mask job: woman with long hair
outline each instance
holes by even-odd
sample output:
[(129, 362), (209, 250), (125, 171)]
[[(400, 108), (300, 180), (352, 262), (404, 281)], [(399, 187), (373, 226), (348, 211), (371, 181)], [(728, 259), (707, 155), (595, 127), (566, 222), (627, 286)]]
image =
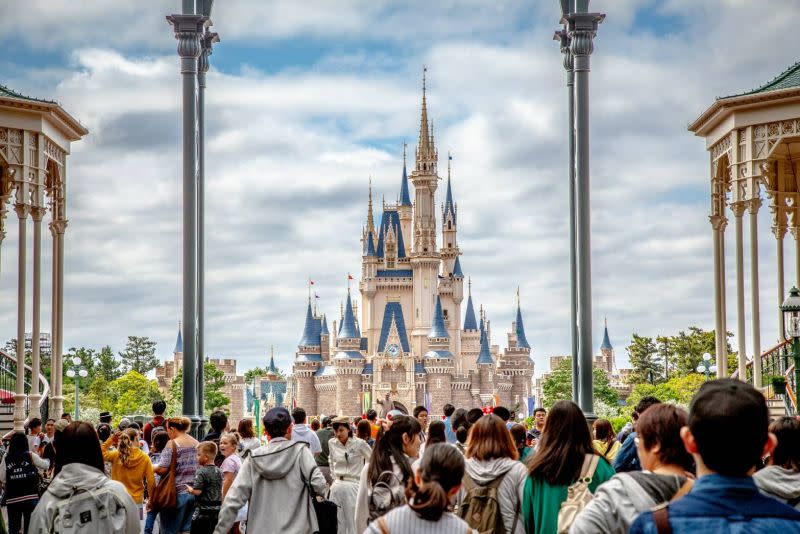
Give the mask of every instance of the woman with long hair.
[(398, 505), (405, 504), (404, 487), (414, 475), (410, 464), (419, 456), (421, 426), (416, 419), (407, 415), (396, 415), (391, 419), (390, 426), (381, 428), (368, 464), (362, 469), (356, 503), (356, 532), (363, 532), (369, 523)]
[(103, 460), (111, 463), (111, 478), (123, 484), (139, 508), (140, 512), (140, 519), (144, 517), (142, 513), (145, 488), (151, 496), (155, 485), (153, 466), (148, 456), (139, 447), (139, 434), (137, 430), (129, 427), (122, 431), (116, 432), (102, 444)]
[(520, 424), (515, 424), (511, 427), (510, 431), (519, 455), (519, 461), (525, 464), (532, 450), (532, 447), (527, 446), (527, 431), (524, 425)]
[(246, 451), (251, 451), (261, 445), (259, 438), (255, 434), (253, 426), (253, 421), (250, 419), (243, 419), (238, 423), (237, 432), (240, 437), (238, 449), (238, 453), (243, 459), (249, 453)]
[(770, 455), (767, 467), (755, 473), (753, 478), (760, 491), (789, 504), (800, 510), (800, 420), (790, 417), (781, 417), (770, 424), (769, 431), (777, 437), (777, 445)]
[(527, 474), (525, 466), (517, 461), (519, 457), (516, 446), (503, 420), (496, 415), (488, 414), (481, 417), (471, 427), (467, 444), (466, 452), (464, 485), (458, 495), (456, 505), (459, 511), (458, 515), (473, 527), (478, 526), (472, 524), (466, 500), (473, 488), (483, 488), (492, 485), (496, 486), (501, 518), (505, 532), (512, 534), (524, 534), (524, 525), (519, 516), (522, 499), (522, 493)]
[(597, 464), (588, 487), (593, 494), (599, 485), (608, 480), (614, 475), (614, 470), (605, 459), (599, 457), (593, 447), (592, 439), (586, 419), (579, 407), (572, 401), (560, 401), (555, 403), (548, 414), (547, 423), (542, 433), (534, 455), (529, 463), (529, 475), (525, 483), (522, 509), (526, 530), (530, 534), (550, 534), (559, 530), (558, 516), (561, 505), (567, 498), (569, 486), (573, 484), (590, 465)]
[(597, 419), (593, 424), (593, 448), (610, 463), (613, 461), (621, 446), (621, 444), (616, 438), (611, 422), (606, 419)]
[[(105, 492), (107, 504), (115, 503), (116, 507), (108, 507), (104, 518), (87, 516), (88, 520), (102, 522), (103, 534), (138, 534), (141, 530), (137, 507), (133, 500), (121, 483), (108, 479), (104, 473), (104, 464), (99, 439), (93, 426), (88, 422), (75, 421), (56, 433), (56, 452), (61, 469), (42, 496), (31, 517), (31, 531), (36, 532), (55, 532), (58, 508), (59, 504), (72, 498), (73, 495), (91, 491), (99, 497)], [(100, 526), (85, 525), (86, 532), (100, 532)]]
[(366, 442), (370, 447), (374, 446), (375, 441), (372, 437), (372, 427), (370, 422), (366, 419), (361, 419), (356, 426), (356, 437)]
[(680, 429), (687, 425), (687, 413), (682, 409), (670, 404), (657, 404), (646, 410), (637, 421), (638, 458), (644, 470), (618, 473), (598, 488), (592, 500), (575, 519), (569, 532), (577, 534), (589, 534), (600, 532), (611, 534), (626, 534), (632, 523), (641, 512), (649, 510), (657, 505), (675, 498), (676, 494), (686, 492), (691, 487), (693, 460), (685, 448), (680, 435)]
[(31, 514), (36, 506), (39, 499), (38, 489), (39, 477), (39, 470), (48, 470), (49, 462), (41, 458), (29, 449), (29, 441), (23, 432), (14, 432), (11, 436), (8, 451), (0, 464), (0, 481), (5, 489), (2, 502), (7, 507), (9, 534), (16, 534), (23, 532), (27, 534), (31, 521)]
[(466, 450), (466, 445), (470, 424), (467, 417), (468, 411), (462, 408), (456, 409), (451, 418), (451, 423), (453, 431), (456, 437), (455, 445), (460, 452), (464, 454)]
[(463, 455), (454, 447), (445, 443), (436, 443), (427, 446), (418, 470), (406, 489), (407, 505), (396, 508), (371, 523), (366, 532), (370, 534), (381, 534), (387, 532), (394, 534), (432, 534), (473, 532), (468, 524), (448, 510), (451, 500), (460, 489), (465, 470)]
[(447, 440), (445, 432), (445, 422), (437, 420), (430, 423), (428, 429), (428, 433), (426, 443), (426, 447), (433, 444), (438, 443), (447, 443)]
[(194, 496), (186, 491), (186, 487), (193, 484), (198, 465), (196, 453), (197, 440), (187, 433), (191, 425), (191, 420), (186, 417), (180, 416), (168, 418), (166, 424), (167, 434), (171, 438), (160, 455), (158, 465), (154, 468), (155, 472), (162, 476), (168, 473), (173, 455), (177, 454), (175, 481), (177, 496), (176, 507), (172, 509), (165, 509), (160, 511), (160, 531), (164, 534), (177, 534), (191, 531), (191, 521), (194, 505)]
[(333, 481), (330, 487), (329, 499), (339, 506), (338, 521), (338, 533), (343, 534), (358, 534), (355, 529), (355, 510), (359, 487), (360, 475), (364, 467), (369, 460), (372, 453), (370, 446), (362, 439), (352, 436), (346, 416), (333, 419), (332, 426), (335, 436), (328, 441), (330, 470)]

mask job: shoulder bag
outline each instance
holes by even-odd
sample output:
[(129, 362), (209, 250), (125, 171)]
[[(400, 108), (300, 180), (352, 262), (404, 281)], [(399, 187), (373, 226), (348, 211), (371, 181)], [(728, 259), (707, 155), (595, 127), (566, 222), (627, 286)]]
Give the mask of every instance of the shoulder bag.
[(176, 474), (177, 457), (178, 453), (177, 446), (172, 440), (172, 454), (169, 471), (160, 477), (158, 484), (155, 487), (152, 495), (150, 498), (150, 509), (156, 512), (167, 509), (172, 509), (176, 507), (177, 503), (177, 492), (175, 480)]

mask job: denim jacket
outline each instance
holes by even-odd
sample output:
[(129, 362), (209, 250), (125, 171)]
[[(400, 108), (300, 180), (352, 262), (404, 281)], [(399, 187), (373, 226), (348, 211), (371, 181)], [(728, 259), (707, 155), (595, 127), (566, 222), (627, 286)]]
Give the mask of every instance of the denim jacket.
[(616, 472), (640, 471), (641, 467), (639, 462), (637, 446), (635, 440), (637, 436), (637, 432), (631, 432), (622, 444), (613, 462), (613, 466)]
[[(696, 534), (701, 532), (705, 534), (800, 534), (800, 512), (772, 498), (760, 493), (751, 477), (730, 477), (717, 474), (700, 477), (686, 496), (668, 505), (670, 525), (674, 534)], [(656, 534), (657, 530), (651, 512), (645, 512), (638, 517), (631, 527), (629, 534)]]

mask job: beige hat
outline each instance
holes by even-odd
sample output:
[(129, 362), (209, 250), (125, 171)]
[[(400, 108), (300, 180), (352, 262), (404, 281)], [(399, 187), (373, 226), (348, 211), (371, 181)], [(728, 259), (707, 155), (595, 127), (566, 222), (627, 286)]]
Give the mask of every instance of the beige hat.
[(340, 416), (335, 418), (334, 418), (331, 423), (333, 425), (340, 424), (344, 424), (348, 426), (349, 426), (350, 422), (350, 418), (346, 416)]

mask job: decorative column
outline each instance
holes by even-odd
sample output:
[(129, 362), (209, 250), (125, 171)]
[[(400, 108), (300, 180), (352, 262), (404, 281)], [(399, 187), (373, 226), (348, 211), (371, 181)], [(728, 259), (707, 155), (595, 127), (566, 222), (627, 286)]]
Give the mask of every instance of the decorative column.
[[(779, 342), (786, 340), (785, 331), (785, 326), (781, 306), (785, 297), (784, 272), (784, 249), (783, 244), (787, 229), (786, 225), (776, 224), (773, 228), (773, 232), (776, 238), (777, 250), (776, 248), (777, 285), (778, 307), (778, 322)], [(780, 208), (775, 209), (780, 211)]]
[(575, 198), (575, 133), (574, 126), (575, 118), (573, 57), (570, 50), (570, 41), (568, 31), (564, 29), (555, 32), (554, 39), (560, 41), (560, 49), (563, 55), (563, 64), (567, 74), (566, 81), (568, 100), (568, 128), (569, 148), (568, 173), (569, 185), (570, 273), (570, 325), (571, 347), (572, 381), (572, 397), (574, 402), (580, 404), (578, 383), (579, 379), (578, 348), (577, 303), (576, 256)]
[(577, 301), (578, 352), (579, 360), (579, 399), (581, 408), (588, 419), (593, 420), (593, 362), (591, 275), (589, 139), (589, 84), (590, 56), (593, 51), (593, 41), (599, 25), (606, 15), (588, 12), (588, 0), (576, 0), (575, 11), (567, 16), (570, 45), (570, 51), (573, 57), (575, 113), (575, 198), (576, 214), (575, 219), (576, 233)]
[(712, 231), (714, 251), (715, 309), (715, 331), (717, 371), (719, 377), (721, 368), (727, 368), (727, 337), (725, 317), (726, 313), (724, 297), (725, 290), (724, 269), (724, 232), (727, 221), (723, 215), (713, 215), (709, 218), (712, 225)]
[(198, 355), (197, 350), (198, 333), (197, 300), (198, 289), (197, 285), (198, 201), (197, 192), (198, 178), (197, 107), (198, 59), (201, 49), (200, 40), (207, 17), (194, 13), (194, 2), (183, 0), (183, 14), (170, 15), (166, 18), (173, 27), (178, 44), (177, 50), (181, 60), (181, 72), (183, 80), (183, 318), (184, 340), (183, 365), (183, 413), (192, 420), (192, 434), (197, 436), (200, 419), (198, 415), (197, 382)]
[(26, 399), (24, 378), (25, 345), (26, 283), (26, 245), (27, 241), (26, 226), (29, 208), (25, 202), (27, 194), (27, 184), (22, 182), (18, 184), (17, 202), (15, 206), (19, 224), (18, 259), (18, 300), (17, 305), (16, 374), (15, 401), (13, 415), (14, 420), (13, 427), (14, 432), (24, 432), (25, 400)]
[[(53, 239), (53, 278), (54, 286), (52, 298), (53, 304), (52, 315), (53, 331), (51, 335), (51, 389), (53, 393), (51, 404), (54, 418), (58, 418), (63, 412), (63, 331), (64, 245), (64, 237), (68, 223), (66, 219), (60, 218), (51, 222), (51, 232)], [(62, 196), (63, 190), (59, 189), (58, 194)], [(62, 217), (60, 209), (58, 217)]]
[(6, 236), (5, 225), (5, 221), (7, 213), (7, 204), (10, 198), (12, 189), (14, 170), (9, 168), (0, 168), (0, 273), (2, 269), (2, 245)]
[(753, 368), (752, 372), (753, 380), (753, 386), (759, 389), (762, 385), (762, 371), (760, 333), (760, 318), (759, 285), (758, 260), (758, 246), (757, 215), (762, 201), (758, 198), (752, 198), (748, 204), (748, 210), (750, 217), (750, 251), (751, 273), (751, 295), (752, 317), (753, 357)]
[(41, 320), (41, 225), (46, 209), (41, 206), (34, 206), (31, 210), (34, 227), (33, 265), (32, 324), (32, 353), (31, 357), (32, 361), (31, 384), (30, 394), (29, 417), (41, 418), (40, 405), (41, 398), (39, 377), (40, 371), (40, 344), (41, 330), (40, 326)]
[(737, 327), (738, 359), (739, 379), (743, 381), (747, 381), (747, 366), (745, 328), (744, 278), (743, 241), (743, 231), (742, 220), (746, 205), (742, 202), (738, 202), (730, 205), (735, 217), (736, 251), (736, 266), (737, 270), (736, 274), (737, 292)]

